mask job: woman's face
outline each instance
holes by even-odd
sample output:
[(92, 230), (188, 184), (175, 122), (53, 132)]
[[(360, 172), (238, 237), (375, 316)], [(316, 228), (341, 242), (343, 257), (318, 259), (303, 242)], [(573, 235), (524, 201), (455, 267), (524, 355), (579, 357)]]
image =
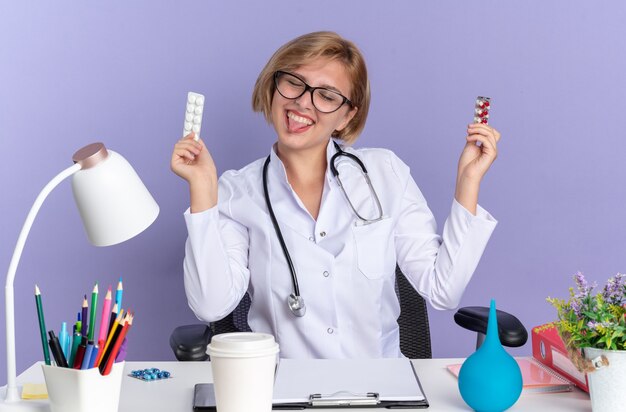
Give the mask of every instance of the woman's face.
[[(356, 113), (357, 108), (352, 108), (346, 103), (333, 113), (321, 113), (312, 105), (311, 94), (308, 90), (297, 99), (288, 99), (282, 96), (279, 92), (275, 90), (271, 110), (272, 122), (277, 133), (279, 150), (303, 150), (322, 147), (325, 148), (331, 135), (334, 131), (343, 129)], [(347, 72), (343, 64), (334, 60), (322, 59), (315, 62), (301, 66), (291, 72), (312, 87), (324, 87), (338, 92), (349, 99), (351, 98), (351, 83)]]

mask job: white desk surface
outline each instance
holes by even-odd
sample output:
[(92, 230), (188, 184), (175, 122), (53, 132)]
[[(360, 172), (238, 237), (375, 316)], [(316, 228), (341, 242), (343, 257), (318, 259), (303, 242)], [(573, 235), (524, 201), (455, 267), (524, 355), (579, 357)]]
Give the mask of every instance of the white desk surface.
[[(156, 411), (192, 411), (193, 388), (196, 383), (213, 381), (209, 362), (165, 362), (161, 361), (145, 362), (126, 362), (121, 393), (119, 412)], [(460, 396), (457, 385), (457, 379), (445, 369), (447, 365), (462, 362), (462, 359), (427, 359), (413, 361), (423, 389), (430, 404), (429, 409), (420, 409), (427, 412), (471, 411)], [(591, 412), (591, 405), (588, 394), (575, 388), (573, 392), (524, 394), (509, 411)], [(131, 370), (149, 368), (154, 367), (170, 371), (173, 377), (167, 380), (146, 382), (127, 376)], [(18, 385), (25, 383), (44, 383), (40, 363), (36, 363), (18, 377)], [(351, 409), (351, 411), (372, 412), (372, 409)], [(0, 399), (4, 398), (4, 387), (0, 391)], [(31, 402), (48, 402), (46, 401), (27, 401)], [(324, 409), (330, 411), (341, 409)]]

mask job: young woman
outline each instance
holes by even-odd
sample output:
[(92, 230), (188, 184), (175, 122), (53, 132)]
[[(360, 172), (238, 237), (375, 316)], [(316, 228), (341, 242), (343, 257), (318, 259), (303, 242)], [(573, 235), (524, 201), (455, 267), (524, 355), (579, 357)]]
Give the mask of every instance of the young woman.
[(190, 209), (185, 213), (188, 235), (184, 265), (184, 280), (189, 305), (199, 319), (209, 322), (223, 318), (233, 310), (247, 291), (252, 301), (248, 320), (253, 331), (273, 334), (281, 346), (281, 357), (353, 358), (402, 357), (399, 345), (399, 303), (394, 290), (396, 262), (417, 291), (436, 309), (456, 308), (497, 222), (477, 204), (480, 182), (496, 157), (499, 133), (488, 125), (472, 124), (467, 127), (466, 143), (459, 161), (455, 197), (441, 237), (437, 234), (435, 220), (406, 165), (389, 150), (351, 148), (365, 124), (370, 96), (365, 60), (355, 45), (332, 32), (315, 32), (298, 37), (277, 50), (258, 77), (253, 94), (253, 110), (263, 112), (278, 136), (268, 155), (239, 170), (225, 172), (218, 180), (216, 167), (206, 146), (189, 135), (174, 145), (171, 169), (190, 184)]

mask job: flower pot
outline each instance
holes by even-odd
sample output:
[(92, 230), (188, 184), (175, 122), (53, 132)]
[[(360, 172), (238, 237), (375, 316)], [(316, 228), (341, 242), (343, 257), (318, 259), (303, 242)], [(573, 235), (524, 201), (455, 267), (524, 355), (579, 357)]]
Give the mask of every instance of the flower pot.
[(592, 407), (593, 412), (611, 412), (623, 410), (626, 403), (626, 351), (607, 350), (587, 347), (583, 349), (585, 358), (592, 360), (603, 355), (608, 359), (608, 366), (602, 367), (593, 372), (587, 374)]

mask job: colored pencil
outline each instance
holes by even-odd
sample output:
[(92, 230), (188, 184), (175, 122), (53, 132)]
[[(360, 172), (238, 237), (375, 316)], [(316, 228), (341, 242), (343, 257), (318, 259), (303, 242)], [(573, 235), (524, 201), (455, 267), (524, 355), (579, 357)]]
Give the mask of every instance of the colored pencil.
[(112, 297), (111, 294), (111, 287), (109, 286), (108, 290), (105, 297), (101, 314), (101, 321), (99, 333), (98, 338), (98, 342), (105, 340), (107, 335), (110, 318), (111, 304)]
[(133, 315), (130, 315), (124, 325), (118, 337), (112, 350), (108, 360), (106, 363), (104, 370), (103, 375), (108, 375), (111, 370), (121, 346), (122, 342), (124, 341), (129, 330), (132, 326), (133, 319)]
[(103, 374), (106, 364), (111, 356), (112, 351), (115, 344), (123, 328), (123, 326), (127, 321), (128, 313), (119, 321), (119, 324), (115, 326), (111, 336), (109, 336), (110, 339), (108, 340), (98, 366), (101, 374)]
[(97, 362), (98, 368), (102, 363), (103, 359), (107, 352), (116, 333), (120, 323), (123, 318), (124, 310), (122, 309), (113, 323), (113, 325), (105, 343), (104, 347), (100, 349), (101, 355)]
[(94, 337), (96, 322), (96, 312), (98, 297), (98, 286), (96, 282), (92, 291), (91, 302), (91, 307), (90, 318), (87, 335), (89, 341), (93, 341)]
[(104, 340), (106, 341), (106, 336), (108, 336), (110, 333), (114, 322), (117, 317), (120, 307), (115, 303), (111, 312), (110, 317), (109, 323), (108, 330)]
[(115, 298), (115, 302), (120, 310), (123, 308), (122, 303), (123, 288), (122, 277), (120, 277), (118, 283)]
[(44, 358), (46, 365), (51, 365), (51, 361), (50, 356), (48, 342), (46, 334), (46, 329), (41, 297), (41, 293), (37, 285), (35, 287), (35, 298), (39, 324), (42, 344), (43, 350)]

